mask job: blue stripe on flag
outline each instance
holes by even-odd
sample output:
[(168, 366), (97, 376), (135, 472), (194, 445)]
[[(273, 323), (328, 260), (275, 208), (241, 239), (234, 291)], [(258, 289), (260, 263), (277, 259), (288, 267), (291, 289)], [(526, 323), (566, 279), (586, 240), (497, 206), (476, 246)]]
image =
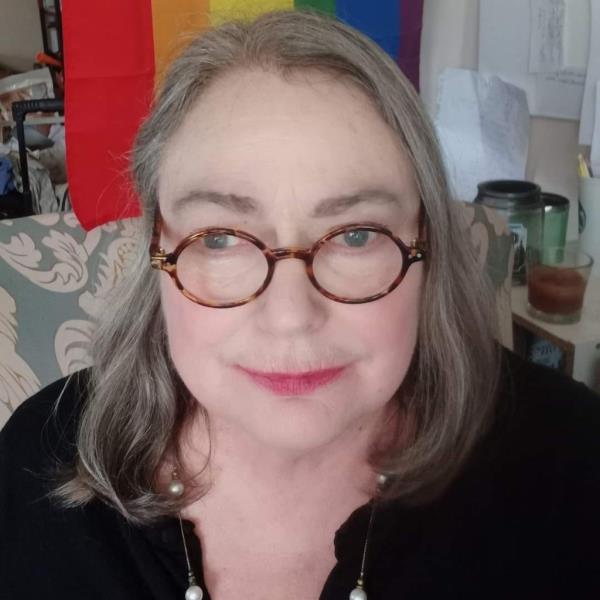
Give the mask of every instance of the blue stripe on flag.
[(361, 31), (377, 42), (382, 48), (397, 61), (400, 49), (401, 16), (400, 3), (412, 0), (379, 0), (375, 2), (369, 2), (365, 0), (336, 0), (336, 16), (343, 21)]

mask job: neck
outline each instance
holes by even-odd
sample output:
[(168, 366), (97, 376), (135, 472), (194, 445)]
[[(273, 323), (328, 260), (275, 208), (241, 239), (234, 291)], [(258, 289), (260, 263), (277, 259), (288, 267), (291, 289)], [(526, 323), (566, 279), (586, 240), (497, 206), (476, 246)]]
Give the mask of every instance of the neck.
[[(317, 597), (328, 575), (335, 564), (334, 543), (335, 533), (353, 511), (375, 495), (377, 487), (377, 478), (368, 461), (373, 437), (381, 432), (382, 415), (350, 428), (335, 440), (306, 452), (293, 452), (265, 446), (230, 424), (212, 420), (209, 471), (211, 486), (207, 494), (183, 510), (181, 515), (195, 523), (201, 544), (206, 584), (215, 596), (222, 592), (224, 597), (239, 597), (239, 592), (231, 582), (238, 582), (241, 587), (256, 586), (259, 574), (264, 586), (273, 590), (273, 597)], [(207, 452), (191, 451), (185, 454), (187, 472), (200, 472), (206, 461)], [(200, 436), (192, 439), (207, 439), (201, 429)]]
[[(243, 513), (259, 519), (263, 516), (270, 519), (277, 515), (289, 520), (290, 507), (294, 507), (300, 521), (334, 505), (347, 515), (353, 509), (368, 501), (376, 492), (377, 477), (368, 460), (374, 437), (381, 432), (382, 412), (367, 420), (354, 425), (337, 437), (322, 446), (308, 450), (292, 450), (266, 446), (248, 435), (242, 430), (229, 423), (211, 419), (210, 430), (211, 445), (209, 467), (210, 491), (189, 509), (200, 514), (215, 505), (230, 516)], [(204, 424), (196, 423), (190, 431), (185, 457), (187, 473), (199, 473), (205, 463), (207, 453), (200, 450), (193, 440), (206, 439)]]

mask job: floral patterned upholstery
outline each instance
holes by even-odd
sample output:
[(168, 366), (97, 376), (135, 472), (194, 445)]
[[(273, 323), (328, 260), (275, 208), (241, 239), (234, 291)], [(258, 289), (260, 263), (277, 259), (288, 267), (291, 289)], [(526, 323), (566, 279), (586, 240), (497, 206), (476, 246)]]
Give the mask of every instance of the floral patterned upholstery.
[[(107, 224), (88, 232), (83, 231), (73, 213), (54, 213), (11, 220), (0, 221), (0, 429), (18, 404), (47, 384), (72, 372), (90, 365), (89, 347), (94, 315), (106, 300), (107, 295), (122, 275), (139, 239), (136, 220), (132, 219)], [(512, 263), (512, 245), (503, 220), (487, 209), (477, 205), (464, 205), (464, 227), (478, 251), (482, 268), (486, 268), (495, 286), (501, 326), (500, 339), (506, 346), (512, 346), (510, 294)]]
[(135, 219), (110, 223), (88, 232), (82, 229), (73, 213), (52, 213), (10, 220), (0, 220), (0, 428), (18, 404), (42, 387), (65, 375), (90, 365), (89, 342), (93, 326), (92, 319), (104, 302), (108, 293), (119, 279), (136, 244), (137, 234)]

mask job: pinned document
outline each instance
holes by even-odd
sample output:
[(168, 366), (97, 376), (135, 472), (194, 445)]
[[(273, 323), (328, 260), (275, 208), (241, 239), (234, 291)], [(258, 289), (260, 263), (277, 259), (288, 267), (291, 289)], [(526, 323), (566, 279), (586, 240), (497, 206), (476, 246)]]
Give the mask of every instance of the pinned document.
[(581, 112), (589, 38), (589, 20), (584, 16), (589, 10), (587, 2), (558, 0), (529, 0), (480, 0), (479, 53), (479, 72), (498, 75), (504, 80), (520, 87), (526, 92), (531, 115), (579, 120)]
[(564, 0), (530, 0), (531, 31), (530, 40), (529, 69), (530, 73), (554, 73), (562, 71), (565, 67), (565, 7)]
[(474, 71), (459, 69), (445, 69), (440, 78), (436, 125), (453, 194), (456, 199), (470, 201), (476, 197), (478, 182), (493, 179), (524, 179), (529, 139), (529, 115), (526, 96), (523, 90), (494, 76), (484, 76)]

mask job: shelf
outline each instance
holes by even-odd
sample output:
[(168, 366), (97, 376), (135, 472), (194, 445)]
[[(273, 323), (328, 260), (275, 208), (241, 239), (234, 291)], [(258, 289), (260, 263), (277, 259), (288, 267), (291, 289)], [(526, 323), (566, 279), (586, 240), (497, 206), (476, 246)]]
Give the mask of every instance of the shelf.
[(527, 333), (548, 341), (563, 352), (563, 367), (565, 372), (576, 380), (584, 383), (600, 394), (600, 276), (590, 277), (584, 300), (581, 321), (571, 324), (552, 324), (535, 318), (527, 313), (527, 286), (514, 287), (511, 294), (512, 312), (515, 335), (515, 350), (524, 357), (527, 353)]

